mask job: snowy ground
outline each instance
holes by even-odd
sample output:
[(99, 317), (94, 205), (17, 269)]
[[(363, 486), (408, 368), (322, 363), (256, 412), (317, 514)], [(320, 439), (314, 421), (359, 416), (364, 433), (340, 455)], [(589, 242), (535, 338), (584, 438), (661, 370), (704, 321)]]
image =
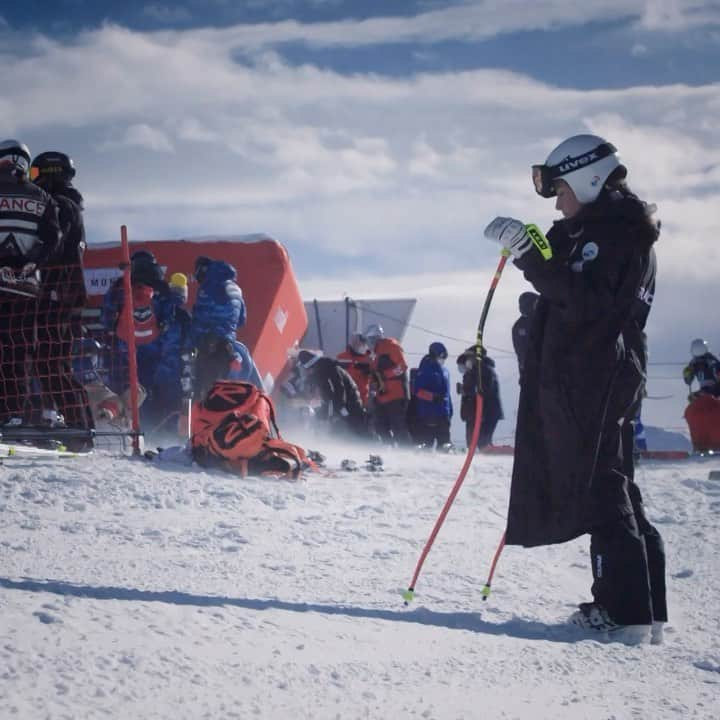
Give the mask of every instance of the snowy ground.
[[(671, 621), (664, 646), (627, 647), (584, 639), (561, 622), (589, 592), (587, 540), (532, 551), (507, 548), (489, 602), (481, 602), (480, 591), (503, 526), (511, 459), (479, 457), (429, 558), (412, 608), (404, 608), (400, 597), (432, 525), (462, 463), (462, 457), (385, 452), (385, 472), (313, 476), (300, 483), (252, 480), (107, 456), (61, 461), (8, 460), (0, 469), (0, 715), (4, 718), (254, 718), (559, 718), (720, 718), (720, 564), (718, 560), (720, 481), (707, 479), (720, 460), (644, 465), (637, 476), (647, 496), (649, 513), (667, 539)], [(336, 451), (328, 459), (336, 467), (343, 456), (366, 457), (361, 451)]]

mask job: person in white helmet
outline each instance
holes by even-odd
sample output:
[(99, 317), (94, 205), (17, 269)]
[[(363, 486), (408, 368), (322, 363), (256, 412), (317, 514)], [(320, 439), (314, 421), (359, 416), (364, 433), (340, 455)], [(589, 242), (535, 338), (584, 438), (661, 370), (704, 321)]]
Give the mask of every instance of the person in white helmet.
[(372, 352), (371, 374), (375, 390), (373, 416), (375, 431), (382, 442), (394, 445), (410, 445), (412, 442), (407, 423), (408, 406), (410, 397), (408, 378), (408, 368), (403, 349), (395, 338), (386, 337), (383, 327), (374, 323), (368, 327), (364, 335)]
[(708, 342), (699, 338), (692, 341), (691, 346), (692, 361), (683, 369), (683, 378), (687, 385), (691, 386), (693, 381), (697, 381), (699, 385), (699, 393), (712, 395), (720, 398), (720, 361), (710, 350)]
[(633, 425), (644, 387), (647, 356), (644, 329), (654, 295), (656, 262), (653, 246), (659, 235), (659, 223), (652, 218), (654, 210), (630, 191), (625, 181), (628, 172), (613, 145), (601, 137), (586, 134), (572, 137), (555, 147), (544, 164), (532, 167), (535, 192), (546, 198), (554, 197), (563, 219), (556, 221), (545, 238), (538, 229), (513, 218), (498, 217), (487, 226), (485, 235), (508, 251), (540, 296), (531, 322), (519, 403), (515, 455), (506, 538), (509, 545), (534, 546), (565, 542), (588, 532), (591, 536), (592, 602), (583, 603), (570, 619), (573, 623), (628, 643), (660, 642), (667, 615), (665, 596), (665, 562), (662, 538), (643, 513), (641, 493), (633, 480)]

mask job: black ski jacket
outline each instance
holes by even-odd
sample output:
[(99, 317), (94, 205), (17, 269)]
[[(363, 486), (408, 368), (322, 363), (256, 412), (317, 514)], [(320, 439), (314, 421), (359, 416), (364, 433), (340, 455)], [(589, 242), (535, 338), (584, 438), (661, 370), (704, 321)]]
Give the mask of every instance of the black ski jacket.
[(364, 422), (365, 412), (357, 385), (340, 363), (328, 357), (320, 357), (313, 365), (310, 371), (308, 379), (308, 389), (319, 393), (322, 403), (318, 411), (318, 418), (326, 420), (336, 420), (340, 418), (347, 418), (349, 423)]
[(61, 239), (57, 205), (45, 191), (29, 181), (20, 179), (5, 171), (0, 171), (0, 266), (21, 269), (28, 263), (43, 264), (58, 251)]
[(615, 469), (621, 464), (620, 449), (599, 453), (603, 429), (628, 417), (639, 399), (644, 385), (647, 357), (644, 329), (655, 289), (656, 260), (652, 246), (659, 234), (659, 225), (652, 220), (650, 208), (629, 192), (604, 191), (596, 202), (587, 205), (575, 219), (556, 222), (548, 234), (554, 257), (547, 262), (534, 248), (514, 262), (541, 295), (531, 323), (519, 403), (515, 453), (506, 538), (507, 544), (531, 546), (563, 542), (583, 534), (614, 516), (632, 514), (625, 477)]
[(45, 293), (53, 303), (58, 303), (66, 307), (81, 308), (87, 300), (82, 267), (82, 260), (86, 246), (86, 242), (83, 215), (83, 200), (81, 195), (73, 186), (69, 185), (57, 185), (52, 188), (52, 196), (58, 206), (62, 241), (57, 251), (48, 261), (49, 267), (44, 277), (43, 288)]
[(720, 361), (711, 353), (706, 353), (699, 357), (693, 358), (683, 371), (683, 377), (687, 385), (691, 385), (693, 380), (697, 380), (700, 386), (700, 392), (720, 396)]
[[(494, 430), (499, 420), (504, 418), (500, 394), (500, 386), (494, 360), (485, 354), (482, 361), (483, 406), (481, 422), (481, 430), (490, 429)], [(475, 412), (477, 399), (477, 365), (474, 345), (457, 357), (457, 363), (464, 365), (469, 358), (473, 363), (472, 368), (465, 370), (462, 377), (461, 390), (461, 398), (460, 417), (464, 422), (474, 423)]]

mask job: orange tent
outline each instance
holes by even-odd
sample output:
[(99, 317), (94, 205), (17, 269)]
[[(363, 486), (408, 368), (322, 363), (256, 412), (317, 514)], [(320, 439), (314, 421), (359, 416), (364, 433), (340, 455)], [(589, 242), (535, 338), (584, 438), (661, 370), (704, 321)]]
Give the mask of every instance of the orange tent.
[[(237, 271), (237, 282), (242, 289), (247, 308), (247, 324), (238, 331), (238, 339), (247, 345), (266, 385), (274, 384), (288, 361), (288, 352), (305, 334), (308, 324), (307, 316), (287, 251), (280, 243), (262, 234), (227, 238), (202, 238), (130, 242), (130, 253), (143, 249), (151, 251), (165, 271), (166, 280), (175, 272), (183, 272), (189, 278), (189, 297), (187, 306), (191, 310), (197, 290), (197, 284), (193, 277), (195, 259), (201, 255), (231, 263)], [(89, 297), (89, 315), (98, 315), (104, 295), (116, 277), (120, 275), (120, 244), (89, 245), (84, 257), (85, 282)]]

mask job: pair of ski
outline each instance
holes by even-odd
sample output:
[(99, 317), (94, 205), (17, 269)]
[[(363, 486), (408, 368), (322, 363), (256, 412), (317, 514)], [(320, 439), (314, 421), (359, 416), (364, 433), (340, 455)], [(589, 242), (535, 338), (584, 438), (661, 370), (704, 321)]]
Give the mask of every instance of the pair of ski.
[(16, 444), (4, 442), (0, 442), (0, 465), (6, 461), (19, 460), (36, 460), (77, 458), (88, 457), (92, 455), (92, 451), (76, 452), (69, 451), (64, 446), (60, 445), (56, 448), (46, 448), (23, 444)]

